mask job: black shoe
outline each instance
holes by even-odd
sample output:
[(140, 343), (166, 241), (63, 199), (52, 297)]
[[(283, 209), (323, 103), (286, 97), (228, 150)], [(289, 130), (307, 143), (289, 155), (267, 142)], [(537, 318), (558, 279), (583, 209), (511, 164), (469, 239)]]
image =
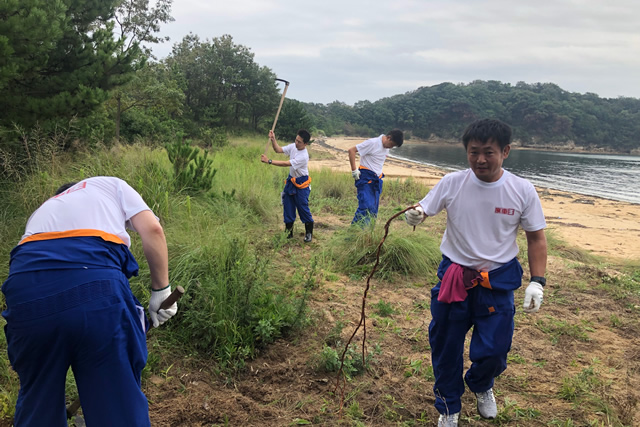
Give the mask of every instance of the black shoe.
[(314, 223), (312, 222), (308, 222), (310, 223), (305, 223), (305, 235), (304, 242), (306, 242), (307, 243), (312, 241), (313, 227)]
[(285, 231), (288, 233), (287, 236), (288, 240), (289, 239), (293, 238), (293, 227), (294, 223), (292, 222), (290, 223), (285, 223), (286, 229)]

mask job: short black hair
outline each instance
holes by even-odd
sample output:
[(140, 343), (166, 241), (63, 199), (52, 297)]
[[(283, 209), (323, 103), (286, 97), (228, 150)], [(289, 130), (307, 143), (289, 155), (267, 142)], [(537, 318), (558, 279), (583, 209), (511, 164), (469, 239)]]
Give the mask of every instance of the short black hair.
[(304, 129), (300, 129), (299, 131), (298, 129), (297, 135), (300, 136), (305, 144), (309, 143), (311, 137), (310, 133), (306, 130)]
[(402, 146), (404, 138), (403, 133), (400, 129), (394, 129), (385, 135), (393, 141), (396, 147), (398, 147)]
[(495, 119), (480, 119), (468, 125), (464, 132), (462, 139), (463, 144), (466, 149), (470, 141), (477, 141), (484, 144), (495, 140), (499, 145), (502, 150), (511, 143), (512, 132), (511, 127), (499, 120)]
[(58, 195), (77, 184), (79, 182), (68, 182), (70, 183), (66, 183), (61, 186), (56, 190), (55, 195)]

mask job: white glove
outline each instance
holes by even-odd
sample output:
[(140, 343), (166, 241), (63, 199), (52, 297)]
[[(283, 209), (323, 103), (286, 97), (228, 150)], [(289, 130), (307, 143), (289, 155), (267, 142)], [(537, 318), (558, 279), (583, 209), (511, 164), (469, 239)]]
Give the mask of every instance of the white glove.
[[(543, 286), (539, 283), (535, 281), (531, 281), (525, 291), (525, 294), (523, 308), (525, 312), (530, 313), (534, 313), (538, 311), (542, 303), (543, 299)], [(533, 300), (533, 308), (531, 306)]]
[(352, 177), (355, 179), (353, 180), (358, 180), (360, 177), (360, 173), (359, 169), (357, 169), (352, 171)]
[(176, 303), (175, 303), (167, 309), (159, 309), (163, 301), (168, 298), (171, 293), (171, 287), (169, 286), (161, 290), (152, 290), (148, 308), (149, 315), (153, 324), (153, 327), (157, 327), (165, 322), (177, 313), (178, 308)]
[(423, 222), (424, 218), (424, 209), (420, 206), (418, 206), (405, 212), (405, 218), (408, 225), (412, 226), (416, 226)]

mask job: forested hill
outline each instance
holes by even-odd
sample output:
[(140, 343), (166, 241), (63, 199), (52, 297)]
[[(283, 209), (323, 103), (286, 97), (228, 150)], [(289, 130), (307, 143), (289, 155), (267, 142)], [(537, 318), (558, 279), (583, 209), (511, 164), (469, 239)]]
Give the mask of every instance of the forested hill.
[(583, 94), (568, 92), (551, 83), (528, 84), (523, 82), (513, 85), (496, 81), (475, 81), (468, 84), (443, 83), (372, 102), (361, 101), (352, 106), (337, 101), (329, 104), (304, 104), (313, 119), (317, 128), (328, 134), (341, 133), (357, 135), (381, 133), (394, 128), (399, 128), (418, 138), (459, 139), (465, 126), (475, 119), (487, 117), (497, 118), (511, 125), (514, 130), (514, 140), (524, 146), (552, 148), (569, 148), (578, 147), (636, 154), (640, 149), (640, 99), (630, 98), (607, 99), (591, 93)]

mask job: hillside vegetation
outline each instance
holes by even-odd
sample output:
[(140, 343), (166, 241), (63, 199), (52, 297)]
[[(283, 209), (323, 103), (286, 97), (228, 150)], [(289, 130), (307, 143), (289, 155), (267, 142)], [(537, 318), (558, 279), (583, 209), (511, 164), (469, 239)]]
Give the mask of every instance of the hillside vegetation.
[[(389, 426), (434, 425), (437, 415), (433, 406), (433, 378), (428, 347), (429, 292), (440, 256), (438, 247), (447, 218), (441, 214), (413, 231), (399, 218), (391, 223), (366, 303), (367, 324), (364, 362), (362, 356), (362, 330), (347, 349), (343, 371), (347, 377), (344, 392), (336, 389), (336, 378), (345, 345), (359, 319), (364, 287), (388, 218), (423, 196), (429, 189), (412, 180), (385, 180), (378, 223), (364, 229), (348, 226), (357, 204), (351, 175), (322, 171), (314, 173), (310, 205), (317, 224), (312, 244), (303, 245), (300, 222), (291, 241), (284, 237), (279, 196), (287, 170), (259, 163), (266, 138), (233, 138), (228, 146), (206, 152), (180, 140), (162, 149), (152, 144), (118, 145), (71, 153), (56, 151), (54, 141), (39, 140), (40, 158), (19, 183), (3, 182), (0, 229), (0, 277), (7, 276), (9, 253), (22, 234), (27, 217), (60, 183), (97, 175), (121, 176), (139, 191), (162, 221), (169, 245), (171, 282), (187, 289), (178, 314), (165, 325), (149, 334), (149, 360), (143, 375), (143, 387), (149, 399), (153, 426), (259, 425), (264, 426), (312, 425)], [(640, 394), (640, 276), (636, 265), (616, 265), (569, 246), (550, 235), (549, 283), (542, 310), (534, 316), (517, 312), (514, 345), (509, 357), (510, 368), (495, 382), (500, 416), (492, 423), (479, 419), (469, 392), (464, 395), (462, 425), (637, 426)], [(10, 425), (19, 384), (8, 363), (3, 333), (0, 337), (0, 426)], [(149, 296), (149, 274), (138, 237), (133, 233), (132, 250), (141, 263), (140, 275), (130, 283), (135, 294), (145, 306)], [(198, 154), (182, 168), (175, 168), (178, 157), (193, 151)], [(69, 402), (78, 396), (70, 373), (67, 388)], [(312, 149), (311, 161), (329, 155)], [(515, 301), (522, 302), (523, 291), (519, 289)], [(520, 257), (526, 268), (526, 253), (521, 251)]]
[(515, 140), (524, 146), (570, 150), (576, 147), (630, 153), (640, 153), (640, 144), (636, 136), (640, 134), (640, 100), (632, 98), (605, 99), (591, 93), (583, 94), (567, 92), (553, 83), (542, 83), (528, 84), (523, 82), (513, 85), (496, 81), (475, 81), (468, 84), (443, 83), (382, 99), (374, 102), (362, 101), (350, 106), (338, 101), (327, 105), (317, 104), (304, 104), (313, 118), (316, 127), (330, 134), (335, 132), (356, 135), (385, 132), (393, 128), (400, 128), (419, 138), (426, 139), (432, 138), (457, 140), (469, 123), (478, 119), (488, 117), (500, 119), (513, 127)]

